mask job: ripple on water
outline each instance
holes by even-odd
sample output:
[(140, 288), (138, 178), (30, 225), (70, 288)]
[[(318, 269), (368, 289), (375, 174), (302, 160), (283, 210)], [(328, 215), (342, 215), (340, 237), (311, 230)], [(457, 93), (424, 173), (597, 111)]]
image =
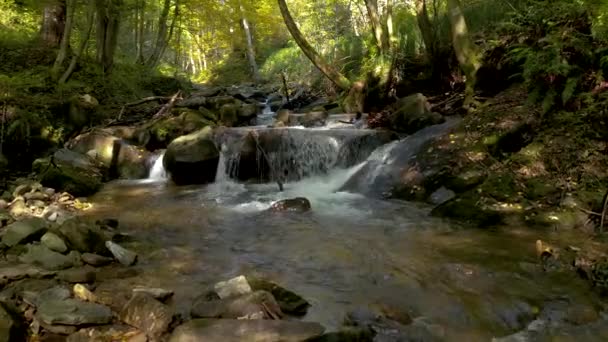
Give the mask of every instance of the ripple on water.
[[(451, 335), (460, 338), (502, 336), (521, 328), (542, 303), (557, 296), (565, 296), (584, 303), (594, 300), (587, 287), (572, 274), (550, 275), (521, 268), (522, 263), (535, 264), (534, 241), (539, 238), (556, 240), (561, 236), (550, 233), (535, 232), (521, 233), (515, 230), (493, 231), (466, 229), (428, 216), (428, 208), (408, 203), (372, 200), (358, 195), (332, 192), (336, 185), (330, 181), (313, 180), (287, 185), (284, 193), (276, 192), (276, 185), (253, 185), (229, 184), (179, 188), (157, 184), (127, 183), (111, 184), (92, 199), (95, 205), (90, 215), (118, 217), (122, 228), (135, 235), (140, 242), (138, 246), (143, 262), (137, 266), (140, 271), (136, 278), (120, 280), (131, 285), (143, 282), (174, 290), (180, 311), (187, 312), (191, 300), (215, 282), (243, 273), (254, 273), (267, 276), (300, 294), (314, 304), (305, 319), (322, 323), (331, 329), (339, 327), (346, 311), (358, 306), (384, 302), (406, 309), (415, 316), (423, 315), (444, 326)], [(273, 201), (294, 196), (307, 196), (312, 203), (313, 212), (302, 214), (283, 213), (279, 215), (264, 212)]]

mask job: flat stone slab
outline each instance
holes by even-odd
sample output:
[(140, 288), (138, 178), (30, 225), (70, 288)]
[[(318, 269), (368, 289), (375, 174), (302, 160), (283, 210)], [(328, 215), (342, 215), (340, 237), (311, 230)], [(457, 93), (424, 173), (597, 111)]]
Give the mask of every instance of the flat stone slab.
[(32, 265), (24, 264), (18, 264), (16, 265), (0, 265), (0, 281), (13, 281), (22, 279), (27, 278), (31, 278), (38, 279), (52, 276), (57, 273), (52, 271), (47, 271)]
[(103, 305), (81, 301), (74, 299), (67, 299), (61, 300), (54, 299), (50, 300), (41, 301), (37, 309), (37, 315), (40, 320), (47, 324), (53, 325), (57, 324), (74, 326), (85, 325), (99, 325), (111, 323), (112, 315), (111, 309)]
[(195, 319), (176, 328), (169, 340), (171, 342), (196, 342), (200, 341), (213, 342), (299, 342), (323, 335), (324, 327), (317, 323), (295, 321), (273, 320), (243, 320), (221, 319)]

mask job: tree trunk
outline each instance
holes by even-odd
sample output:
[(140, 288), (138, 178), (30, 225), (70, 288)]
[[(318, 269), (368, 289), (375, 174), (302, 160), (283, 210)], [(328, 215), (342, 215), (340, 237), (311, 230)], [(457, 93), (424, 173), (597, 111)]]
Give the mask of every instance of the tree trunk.
[(67, 69), (59, 80), (59, 84), (63, 84), (67, 81), (74, 71), (77, 65), (79, 59), (84, 52), (86, 48), (91, 35), (95, 19), (95, 6), (93, 0), (89, 0), (90, 4), (87, 19), (87, 28), (78, 50), (76, 54), (72, 58), (70, 64)]
[(435, 34), (433, 29), (432, 24), (429, 18), (427, 9), (426, 0), (416, 0), (416, 11), (418, 26), (422, 36), (428, 61), (432, 63), (435, 59), (437, 43)]
[(145, 39), (144, 35), (145, 19), (145, 10), (146, 0), (138, 0), (138, 14), (136, 27), (137, 33), (138, 38), (136, 43), (137, 45), (137, 55), (136, 59), (138, 63), (143, 64), (145, 60), (144, 59), (144, 43)]
[(49, 47), (55, 48), (59, 46), (64, 31), (66, 18), (66, 7), (65, 0), (54, 0), (48, 1), (44, 8), (40, 35), (42, 42)]
[(152, 54), (151, 54), (146, 63), (147, 67), (153, 67), (158, 63), (161, 58), (162, 52), (164, 48), (167, 43), (167, 34), (168, 28), (167, 23), (169, 15), (170, 10), (171, 2), (170, 0), (164, 0), (163, 9), (159, 18), (157, 36)]
[(56, 80), (63, 64), (67, 56), (71, 34), (76, 4), (76, 0), (67, 0), (66, 6), (67, 8), (67, 18), (65, 23), (64, 30), (61, 41), (59, 50), (56, 59), (52, 68), (51, 73), (54, 79)]
[(448, 8), (452, 34), (452, 39), (454, 50), (461, 68), (466, 76), (465, 107), (474, 103), (474, 90), (476, 78), (476, 74), (480, 66), (479, 58), (479, 54), (476, 47), (470, 37), (468, 31), (465, 18), (462, 9), (461, 5), (459, 0), (448, 0)]
[(95, 0), (97, 15), (97, 27), (96, 31), (97, 37), (97, 62), (102, 66), (104, 73), (109, 73), (113, 65), (114, 55), (116, 49), (119, 30), (119, 20), (121, 0)]
[(365, 3), (373, 34), (377, 47), (380, 52), (384, 52), (383, 26), (381, 23), (380, 18), (378, 12), (377, 0), (365, 0)]
[(254, 82), (258, 83), (260, 81), (260, 77), (256, 60), (255, 55), (255, 49), (252, 35), (249, 23), (245, 15), (244, 9), (240, 0), (239, 1), (239, 9), (241, 17), (241, 26), (245, 34), (247, 45), (247, 56), (251, 69)]
[(293, 19), (286, 4), (285, 0), (277, 0), (285, 23), (292, 36), (303, 52), (310, 60), (327, 78), (339, 88), (346, 91), (350, 90), (351, 82), (342, 74), (326, 61), (323, 57), (319, 55), (303, 36)]

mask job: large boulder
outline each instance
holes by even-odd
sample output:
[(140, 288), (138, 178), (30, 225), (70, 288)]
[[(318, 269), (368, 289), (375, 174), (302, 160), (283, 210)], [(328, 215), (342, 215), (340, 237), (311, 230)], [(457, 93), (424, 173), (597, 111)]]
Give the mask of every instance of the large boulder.
[(278, 320), (244, 320), (222, 319), (195, 319), (176, 328), (169, 340), (171, 342), (193, 342), (197, 341), (216, 342), (297, 342), (304, 341), (323, 335), (324, 329), (319, 323)]
[(306, 300), (297, 294), (274, 283), (263, 279), (248, 277), (246, 278), (251, 287), (255, 291), (265, 291), (270, 292), (277, 302), (282, 311), (288, 314), (300, 316), (306, 314), (307, 310), (310, 305)]
[(391, 128), (397, 131), (411, 134), (427, 126), (439, 124), (445, 121), (445, 120), (440, 114), (432, 112), (429, 102), (423, 94), (417, 93), (398, 100), (394, 106), (394, 110), (390, 117), (391, 124)]
[(164, 166), (174, 182), (179, 185), (209, 183), (214, 181), (219, 160), (219, 152), (214, 142), (210, 139), (211, 133), (211, 128), (206, 128), (197, 132), (175, 139), (167, 148), (163, 161)]
[(101, 188), (104, 177), (103, 164), (85, 155), (66, 149), (60, 149), (54, 153), (52, 157), (37, 159), (33, 164), (33, 170), (38, 173), (40, 182), (44, 185), (61, 191), (65, 191), (75, 196), (87, 196), (93, 194)]
[(181, 136), (193, 133), (202, 129), (208, 126), (214, 125), (217, 120), (217, 115), (216, 113), (201, 106), (199, 110), (184, 108), (178, 108), (173, 111), (174, 116), (161, 119), (143, 127), (140, 131), (148, 132), (148, 134), (144, 134), (145, 137), (141, 143), (151, 150), (162, 149), (167, 147), (172, 141)]
[(148, 154), (144, 149), (131, 144), (113, 135), (108, 130), (93, 130), (93, 131), (82, 134), (68, 142), (66, 146), (71, 150), (82, 154), (86, 154), (100, 162), (107, 168), (111, 170), (111, 174), (117, 178), (136, 179), (145, 177), (147, 173), (146, 162), (148, 158)]

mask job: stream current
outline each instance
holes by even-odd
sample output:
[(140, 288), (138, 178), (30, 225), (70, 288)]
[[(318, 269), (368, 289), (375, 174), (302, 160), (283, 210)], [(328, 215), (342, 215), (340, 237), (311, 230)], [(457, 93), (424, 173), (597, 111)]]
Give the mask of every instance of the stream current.
[[(366, 164), (362, 163), (346, 168), (334, 168), (328, 173), (286, 183), (284, 192), (279, 192), (275, 183), (257, 184), (238, 183), (229, 178), (222, 158), (215, 183), (198, 186), (176, 187), (165, 180), (161, 162), (154, 163), (151, 179), (144, 181), (119, 181), (110, 183), (92, 199), (93, 205), (90, 215), (119, 218), (122, 230), (132, 234), (136, 242), (129, 246), (140, 254), (136, 275), (115, 280), (126, 284), (164, 287), (175, 291), (174, 303), (178, 311), (187, 316), (191, 301), (217, 282), (242, 274), (260, 275), (300, 294), (312, 304), (304, 320), (320, 322), (330, 331), (339, 329), (347, 312), (356, 308), (386, 304), (409, 313), (413, 317), (424, 316), (444, 329), (448, 341), (484, 341), (523, 330), (544, 307), (562, 300), (598, 309), (598, 302), (588, 285), (573, 272), (545, 272), (539, 264), (535, 251), (535, 240), (578, 242), (575, 234), (550, 231), (536, 231), (522, 227), (486, 230), (459, 225), (429, 216), (430, 208), (422, 204), (378, 199), (337, 190)], [(313, 211), (306, 213), (271, 213), (266, 211), (274, 201), (298, 196), (309, 198)]]

